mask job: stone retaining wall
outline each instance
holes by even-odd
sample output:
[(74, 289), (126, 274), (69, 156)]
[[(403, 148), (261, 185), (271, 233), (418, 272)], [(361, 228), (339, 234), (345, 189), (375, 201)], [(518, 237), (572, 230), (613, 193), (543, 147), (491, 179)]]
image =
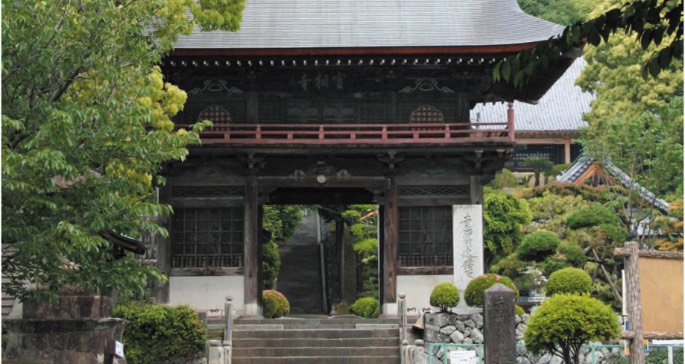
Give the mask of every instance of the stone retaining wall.
[[(449, 313), (433, 313), (424, 315), (424, 329), (423, 338), (425, 345), (426, 355), (419, 355), (414, 352), (423, 348), (419, 345), (410, 349), (413, 353), (412, 357), (419, 359), (409, 362), (417, 364), (426, 364), (432, 355), (432, 363), (441, 363), (445, 353), (438, 347), (429, 348), (431, 343), (480, 344), (484, 343), (483, 326), (483, 318), (482, 314), (461, 315)], [(526, 351), (523, 340), (523, 336), (528, 324), (529, 315), (516, 316), (517, 364), (559, 364), (563, 361), (558, 357), (534, 355)], [(621, 348), (615, 348), (611, 349), (604, 348), (595, 350), (595, 364), (602, 364), (613, 363), (621, 354)], [(584, 364), (592, 364), (592, 351), (588, 348), (584, 348), (581, 354), (580, 362)]]

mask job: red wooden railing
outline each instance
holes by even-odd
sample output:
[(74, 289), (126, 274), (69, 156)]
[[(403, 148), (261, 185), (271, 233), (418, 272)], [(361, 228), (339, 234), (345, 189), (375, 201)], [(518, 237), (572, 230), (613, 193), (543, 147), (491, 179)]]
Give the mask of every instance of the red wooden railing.
[[(216, 124), (210, 129), (203, 131), (200, 135), (203, 144), (315, 144), (323, 145), (346, 144), (428, 144), (432, 143), (449, 144), (460, 144), (486, 142), (507, 143), (514, 143), (513, 121), (504, 123), (416, 124), (330, 124), (322, 125), (280, 124)], [(186, 125), (178, 125), (177, 127), (189, 127)]]

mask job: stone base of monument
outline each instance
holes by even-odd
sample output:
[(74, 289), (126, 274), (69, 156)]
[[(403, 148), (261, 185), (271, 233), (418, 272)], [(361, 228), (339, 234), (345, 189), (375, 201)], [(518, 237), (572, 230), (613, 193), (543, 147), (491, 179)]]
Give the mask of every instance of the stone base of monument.
[(60, 296), (56, 303), (23, 302), (23, 319), (8, 319), (3, 321), (8, 333), (7, 346), (3, 354), (3, 363), (49, 363), (54, 364), (109, 363), (126, 364), (126, 359), (114, 357), (116, 341), (122, 342), (125, 320), (112, 317), (112, 301), (110, 297), (92, 296)]

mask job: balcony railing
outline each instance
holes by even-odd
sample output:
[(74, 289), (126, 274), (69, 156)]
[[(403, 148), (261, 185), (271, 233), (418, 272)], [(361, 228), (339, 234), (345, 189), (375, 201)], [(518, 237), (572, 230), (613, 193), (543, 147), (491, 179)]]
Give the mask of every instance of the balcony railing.
[[(309, 145), (364, 144), (389, 145), (394, 144), (462, 144), (491, 142), (496, 143), (513, 143), (515, 136), (512, 121), (503, 123), (417, 124), (336, 124), (316, 125), (286, 124), (215, 124), (211, 129), (203, 131), (200, 135), (203, 144), (255, 144), (272, 145), (285, 144), (290, 145), (305, 144)], [(178, 125), (177, 127), (188, 127), (188, 125)]]

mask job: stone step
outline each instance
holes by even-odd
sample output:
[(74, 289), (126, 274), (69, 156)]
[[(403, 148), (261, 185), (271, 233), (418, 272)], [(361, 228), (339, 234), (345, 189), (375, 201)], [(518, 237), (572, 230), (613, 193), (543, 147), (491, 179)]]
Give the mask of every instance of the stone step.
[(279, 364), (284, 363), (301, 364), (319, 364), (323, 363), (328, 364), (400, 364), (400, 359), (399, 355), (392, 355), (394, 356), (373, 357), (375, 356), (338, 357), (324, 356), (302, 357), (289, 357), (285, 358), (281, 357), (254, 357), (232, 358), (232, 364)]
[(399, 329), (313, 329), (291, 329), (287, 330), (237, 330), (233, 331), (233, 339), (244, 339), (248, 338), (261, 339), (294, 338), (328, 339), (337, 338), (376, 338), (399, 337)]
[(253, 338), (245, 339), (234, 339), (232, 343), (234, 348), (279, 347), (351, 347), (392, 347), (396, 349), (399, 345), (399, 338), (395, 337), (385, 337), (383, 338), (322, 338), (318, 339), (304, 338), (291, 338), (261, 339), (257, 340)]
[(263, 356), (272, 357), (309, 357), (316, 356), (339, 357), (360, 356), (358, 357), (371, 356), (382, 357), (392, 355), (397, 355), (399, 350), (397, 347), (268, 347), (246, 348), (239, 348), (233, 347), (233, 358)]

